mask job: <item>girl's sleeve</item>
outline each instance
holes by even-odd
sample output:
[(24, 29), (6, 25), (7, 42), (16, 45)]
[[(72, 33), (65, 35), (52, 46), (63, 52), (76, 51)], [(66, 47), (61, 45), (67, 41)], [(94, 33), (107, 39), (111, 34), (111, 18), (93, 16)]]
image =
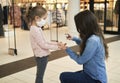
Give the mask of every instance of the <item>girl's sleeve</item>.
[(32, 35), (39, 46), (44, 49), (57, 50), (58, 49), (58, 45), (54, 43), (54, 44), (48, 42), (43, 39), (45, 38), (41, 35), (45, 35), (43, 34), (39, 31), (34, 29), (33, 33), (32, 31), (33, 34)]
[(90, 60), (95, 54), (98, 46), (97, 43), (97, 41), (96, 41), (92, 39), (93, 40), (88, 40), (88, 41), (85, 48), (84, 53), (83, 51), (82, 55), (79, 55), (77, 54), (69, 48), (66, 49), (66, 51), (70, 57), (74, 60), (79, 64), (83, 64)]

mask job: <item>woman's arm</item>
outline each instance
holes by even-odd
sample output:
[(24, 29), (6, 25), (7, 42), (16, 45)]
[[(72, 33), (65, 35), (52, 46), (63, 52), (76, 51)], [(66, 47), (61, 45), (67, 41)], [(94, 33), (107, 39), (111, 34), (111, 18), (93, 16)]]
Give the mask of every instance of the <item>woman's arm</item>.
[(76, 42), (76, 44), (80, 45), (82, 40), (80, 38), (74, 37), (71, 39)]
[(95, 54), (98, 46), (97, 43), (97, 41), (96, 41), (92, 39), (93, 40), (88, 40), (84, 51), (82, 54), (83, 55), (79, 55), (77, 54), (69, 48), (66, 49), (66, 51), (70, 57), (74, 60), (79, 64), (83, 64), (90, 60)]
[(76, 44), (80, 45), (81, 41), (81, 39), (76, 37), (72, 37), (71, 35), (67, 33), (68, 34), (65, 34), (67, 39), (70, 40), (72, 40), (76, 42)]

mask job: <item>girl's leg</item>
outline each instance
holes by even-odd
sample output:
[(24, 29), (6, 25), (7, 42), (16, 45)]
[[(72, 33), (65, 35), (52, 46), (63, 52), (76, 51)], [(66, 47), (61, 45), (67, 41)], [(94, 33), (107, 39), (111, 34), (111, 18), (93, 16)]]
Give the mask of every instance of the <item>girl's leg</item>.
[(41, 58), (37, 57), (36, 60), (37, 64), (37, 68), (36, 79), (35, 83), (43, 83), (43, 78), (45, 70), (47, 65), (48, 59), (47, 57), (43, 57)]
[(65, 72), (61, 73), (60, 78), (61, 83), (99, 83), (97, 81), (93, 79), (85, 73), (83, 71), (80, 71), (76, 72)]

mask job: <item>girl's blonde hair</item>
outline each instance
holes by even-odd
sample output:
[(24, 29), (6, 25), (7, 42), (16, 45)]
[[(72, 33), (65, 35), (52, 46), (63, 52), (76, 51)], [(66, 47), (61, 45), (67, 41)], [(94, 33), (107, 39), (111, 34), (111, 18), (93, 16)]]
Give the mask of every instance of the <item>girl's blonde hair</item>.
[(26, 16), (26, 21), (28, 25), (29, 27), (34, 20), (35, 20), (35, 16), (39, 16), (40, 17), (44, 16), (47, 12), (47, 10), (41, 6), (38, 6), (34, 7), (30, 10), (28, 12)]

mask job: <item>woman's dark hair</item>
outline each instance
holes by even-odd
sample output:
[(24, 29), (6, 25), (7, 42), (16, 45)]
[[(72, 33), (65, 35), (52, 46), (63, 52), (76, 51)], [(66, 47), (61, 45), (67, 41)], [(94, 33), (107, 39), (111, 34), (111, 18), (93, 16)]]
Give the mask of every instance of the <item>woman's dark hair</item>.
[(26, 16), (26, 20), (29, 26), (30, 24), (31, 26), (31, 23), (35, 20), (35, 16), (39, 16), (40, 17), (44, 16), (47, 12), (48, 11), (44, 8), (40, 6), (35, 6), (37, 7), (33, 7), (30, 11), (28, 9), (28, 12)]
[(82, 43), (80, 46), (80, 53), (82, 54), (85, 48), (87, 39), (92, 35), (94, 34), (95, 35), (99, 36), (101, 39), (104, 45), (105, 51), (105, 55), (107, 59), (108, 57), (108, 47), (106, 43), (101, 29), (99, 25), (96, 17), (91, 11), (87, 10), (86, 10), (84, 11), (83, 11), (77, 14), (74, 18), (77, 30), (80, 34), (80, 36), (83, 42)]

